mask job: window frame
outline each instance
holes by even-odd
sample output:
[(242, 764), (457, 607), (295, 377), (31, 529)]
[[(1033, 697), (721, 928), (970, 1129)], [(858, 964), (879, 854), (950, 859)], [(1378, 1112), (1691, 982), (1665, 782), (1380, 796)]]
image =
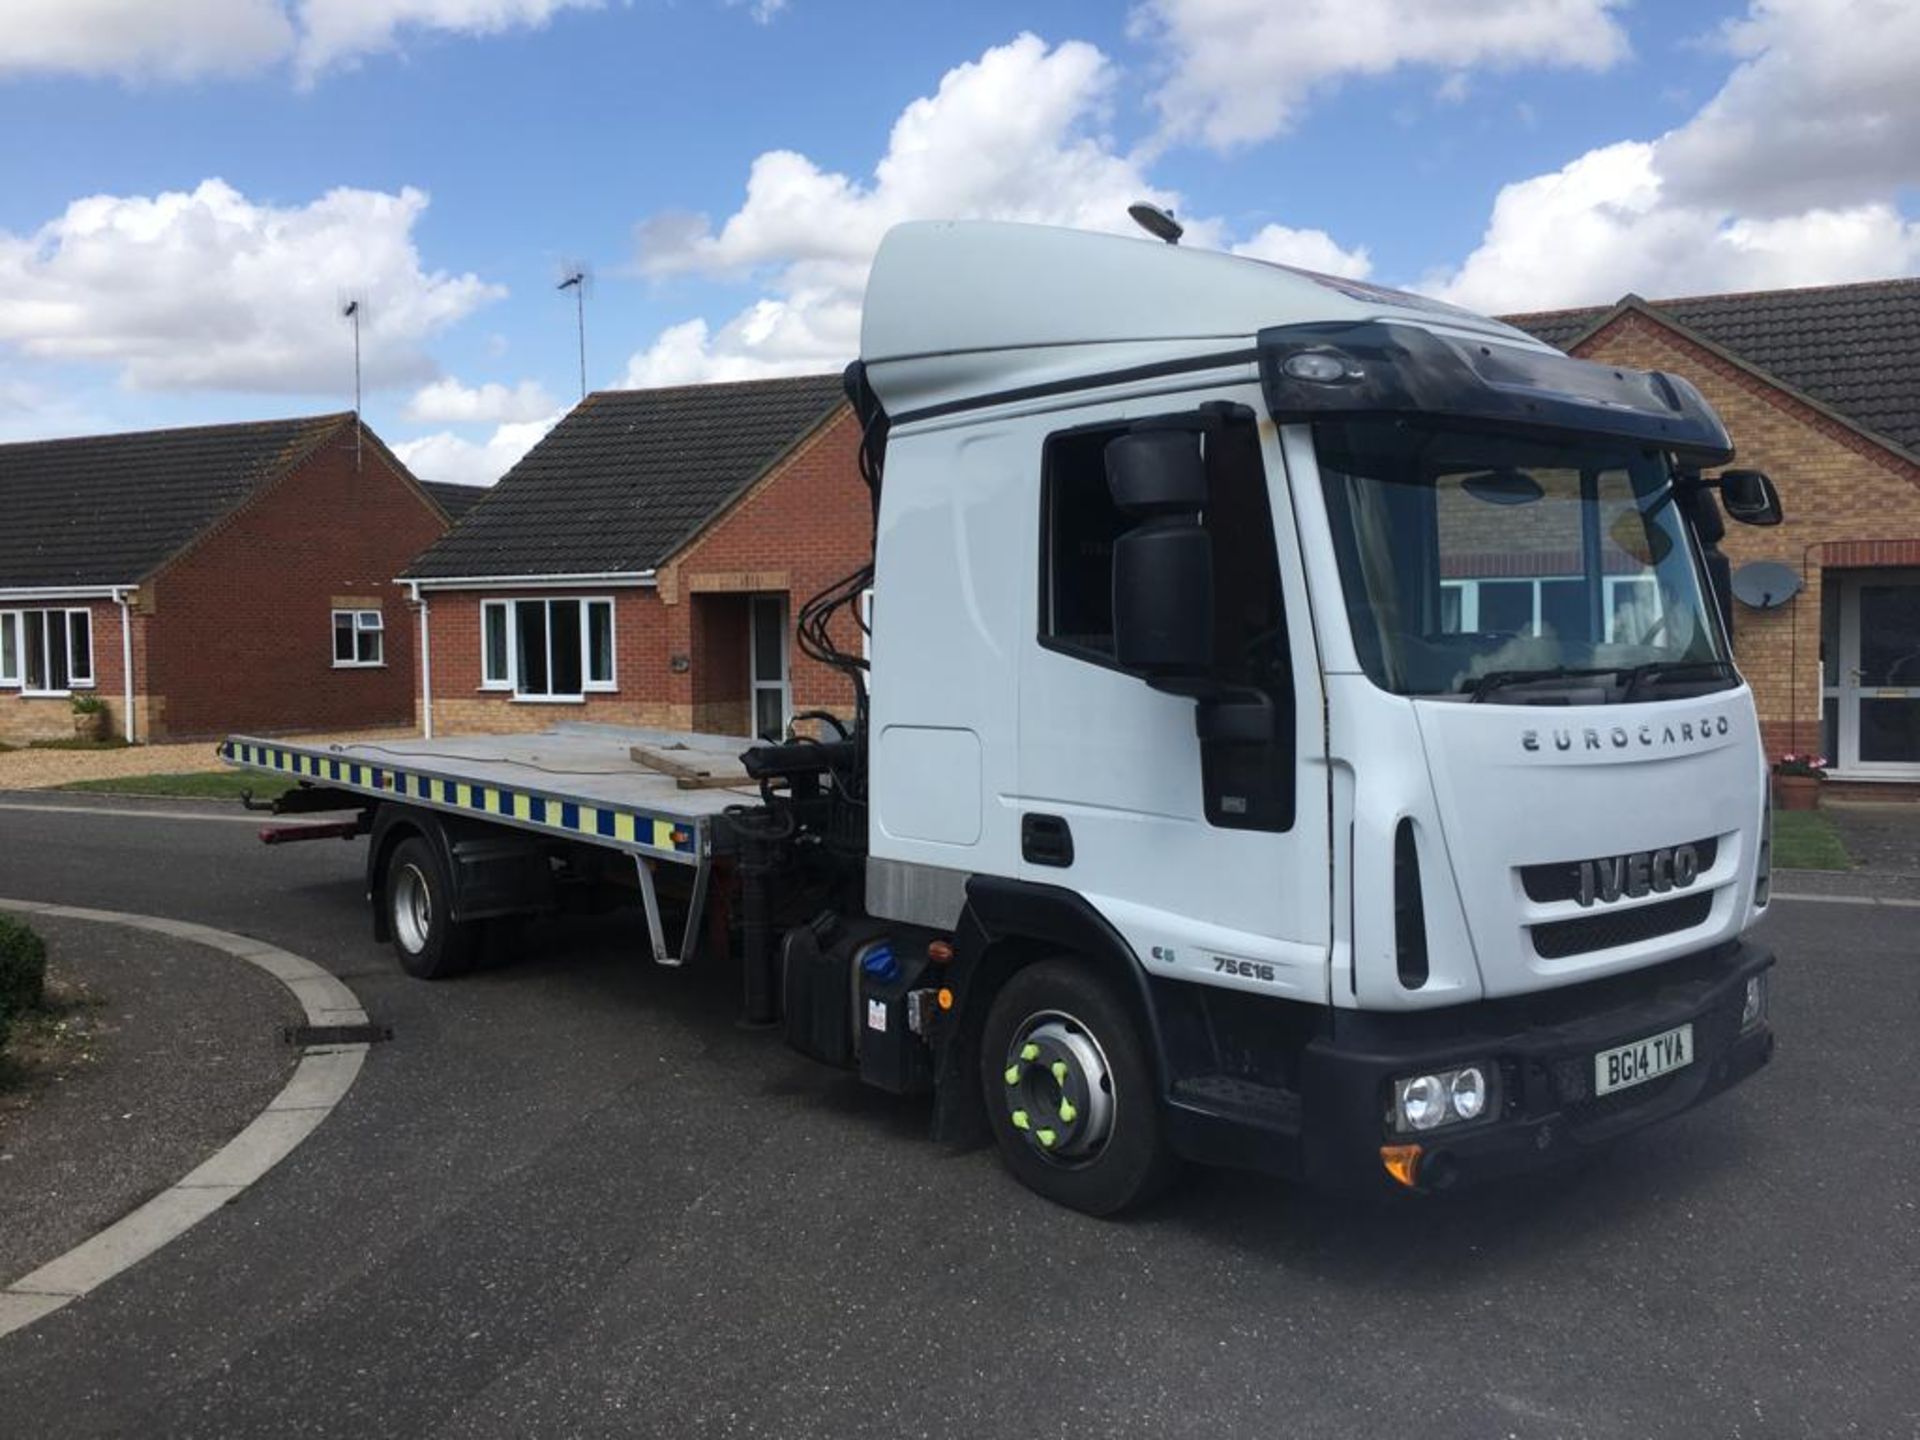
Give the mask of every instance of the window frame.
[(1103, 432), (1111, 439), (1130, 432), (1136, 418), (1112, 417), (1050, 432), (1043, 443), (1039, 491), (1038, 592), (1035, 622), (1036, 640), (1040, 648), (1122, 674), (1126, 673), (1112, 649), (1102, 650), (1060, 636), (1053, 631), (1055, 606), (1054, 521), (1060, 443)]
[[(330, 633), (333, 669), (366, 669), (386, 667), (384, 643), (385, 630), (383, 609), (349, 608), (332, 608), (330, 618)], [(353, 658), (342, 660), (339, 653), (342, 617), (350, 617), (349, 630), (353, 640)], [(361, 658), (362, 640), (369, 635), (376, 637), (377, 656), (372, 659)]]
[[(481, 692), (506, 695), (516, 703), (543, 704), (582, 704), (590, 695), (617, 693), (619, 688), (616, 603), (612, 595), (491, 597), (482, 600), (479, 632)], [(553, 666), (547, 665), (547, 688), (541, 692), (521, 689), (519, 606), (538, 606), (543, 608), (542, 632), (550, 656), (553, 642), (552, 606), (572, 604), (580, 608), (578, 620), (580, 691), (553, 691)], [(604, 607), (607, 619), (607, 678), (593, 679), (593, 607)], [(505, 631), (504, 674), (492, 672), (488, 628), (497, 613)]]
[[(748, 596), (748, 639), (747, 672), (749, 717), (748, 734), (759, 737), (759, 703), (762, 692), (777, 694), (781, 705), (780, 738), (784, 738), (793, 723), (791, 601), (787, 591), (750, 592)], [(759, 643), (762, 630), (760, 605), (763, 601), (777, 606), (776, 649), (780, 664), (779, 677), (770, 679), (760, 676)]]
[[(20, 606), (0, 610), (0, 627), (12, 631), (14, 669), (9, 673), (0, 672), (0, 688), (15, 690), (24, 698), (60, 698), (97, 687), (97, 671), (94, 661), (95, 652), (91, 607), (54, 605), (33, 607)], [(42, 656), (50, 653), (48, 626), (57, 617), (68, 680), (64, 687), (30, 685), (28, 625), (38, 623)], [(76, 619), (85, 627), (87, 667), (84, 676), (75, 672), (73, 639)], [(0, 640), (0, 663), (4, 663), (5, 643)]]

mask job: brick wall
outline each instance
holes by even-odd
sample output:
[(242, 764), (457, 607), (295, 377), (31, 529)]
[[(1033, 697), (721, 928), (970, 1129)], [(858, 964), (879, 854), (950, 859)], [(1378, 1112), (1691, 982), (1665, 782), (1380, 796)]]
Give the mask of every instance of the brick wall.
[(1805, 577), (1806, 587), (1792, 605), (1764, 613), (1736, 604), (1736, 654), (1753, 688), (1766, 742), (1771, 753), (1819, 746), (1821, 610), (1822, 581), (1841, 568), (1920, 564), (1920, 468), (1644, 316), (1628, 313), (1576, 348), (1581, 358), (1681, 374), (1698, 387), (1722, 418), (1738, 450), (1736, 465), (1767, 471), (1780, 490), (1787, 521), (1767, 530), (1730, 523), (1723, 547), (1736, 568), (1753, 560), (1777, 560)]
[[(805, 600), (865, 562), (871, 551), (871, 506), (857, 467), (858, 424), (844, 409), (662, 568), (656, 588), (536, 593), (541, 596), (611, 594), (614, 598), (617, 692), (589, 694), (579, 703), (528, 703), (481, 687), (481, 605), (483, 598), (533, 598), (535, 592), (429, 592), (435, 730), (440, 733), (537, 730), (565, 720), (740, 733), (746, 722), (745, 595), (778, 591), (788, 597), (790, 624)], [(835, 672), (800, 655), (789, 634), (789, 668), (795, 709), (851, 710), (851, 692)], [(860, 634), (847, 622), (835, 637), (858, 654)]]
[[(778, 592), (788, 595), (790, 628), (805, 602), (867, 561), (872, 549), (871, 501), (858, 469), (859, 424), (850, 409), (844, 408), (783, 463), (660, 570), (660, 594), (667, 603), (672, 651), (697, 659), (703, 648), (710, 663), (726, 639), (706, 637), (696, 646), (696, 620), (725, 613), (696, 603), (702, 596)], [(795, 711), (819, 708), (846, 715), (852, 710), (852, 693), (845, 679), (832, 669), (801, 655), (789, 636), (789, 672)], [(698, 665), (669, 678), (673, 702), (693, 710)], [(861, 637), (850, 616), (843, 614), (833, 636), (842, 647), (858, 655)], [(727, 647), (728, 664), (745, 678), (745, 651)], [(707, 703), (737, 704), (745, 686), (724, 696), (702, 695)]]
[[(74, 692), (93, 694), (107, 706), (112, 734), (125, 735), (123, 649), (120, 605), (109, 599), (54, 599), (32, 602), (5, 602), (0, 609), (85, 609), (90, 613), (94, 684), (90, 690), (82, 686)], [(0, 689), (0, 744), (22, 745), (34, 740), (72, 738), (74, 731), (70, 697), (25, 697), (17, 688)], [(135, 674), (143, 689), (135, 694), (136, 718), (142, 737), (148, 719), (144, 680), (145, 618), (137, 612), (138, 596), (130, 624), (135, 660)]]
[[(536, 731), (564, 721), (686, 729), (687, 718), (673, 710), (664, 685), (668, 664), (664, 610), (651, 588), (595, 589), (573, 591), (427, 592), (436, 734)], [(616, 691), (590, 693), (577, 703), (515, 700), (510, 693), (486, 690), (482, 683), (481, 612), (483, 599), (597, 598), (613, 599)]]
[[(151, 624), (143, 688), (154, 695), (155, 738), (184, 738), (241, 730), (343, 729), (411, 722), (415, 684), (415, 626), (395, 577), (446, 528), (438, 513), (390, 467), (376, 444), (364, 446), (358, 467), (350, 426), (201, 538), (195, 546), (159, 573), (143, 598)], [(382, 668), (335, 668), (330, 615), (336, 602), (376, 601), (383, 613), (385, 662)]]

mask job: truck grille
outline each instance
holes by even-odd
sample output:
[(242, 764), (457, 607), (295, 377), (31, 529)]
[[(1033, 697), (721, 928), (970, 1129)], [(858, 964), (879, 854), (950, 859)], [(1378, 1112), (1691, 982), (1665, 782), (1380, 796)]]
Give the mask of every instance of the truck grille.
[[(1579, 860), (1537, 864), (1520, 867), (1522, 886), (1529, 900), (1538, 903), (1574, 900), (1579, 896)], [(1692, 842), (1702, 874), (1711, 869), (1717, 856), (1717, 836)]]
[(1548, 960), (1616, 948), (1686, 930), (1705, 923), (1711, 912), (1713, 892), (1707, 891), (1666, 901), (1532, 925), (1531, 936), (1536, 955)]

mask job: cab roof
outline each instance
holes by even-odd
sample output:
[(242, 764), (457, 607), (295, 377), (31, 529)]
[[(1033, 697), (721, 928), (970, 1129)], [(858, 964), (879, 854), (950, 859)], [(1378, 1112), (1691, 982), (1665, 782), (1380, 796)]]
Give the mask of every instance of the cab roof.
[(1204, 339), (1247, 340), (1266, 327), (1314, 322), (1392, 320), (1466, 331), (1531, 349), (1547, 348), (1524, 331), (1433, 299), (1254, 259), (1123, 236), (1036, 225), (995, 222), (940, 221), (901, 223), (884, 237), (870, 274), (863, 313), (861, 357), (868, 365), (969, 352)]

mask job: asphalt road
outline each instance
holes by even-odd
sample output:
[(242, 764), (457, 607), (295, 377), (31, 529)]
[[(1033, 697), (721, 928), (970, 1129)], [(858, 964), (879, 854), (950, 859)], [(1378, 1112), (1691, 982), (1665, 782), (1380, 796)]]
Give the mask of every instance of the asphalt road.
[(716, 977), (656, 970), (641, 961), (632, 919), (536, 929), (529, 958), (443, 986), (406, 981), (367, 936), (356, 842), (261, 850), (241, 824), (0, 811), (0, 893), (189, 918), (266, 938), (332, 967), (394, 1031), (333, 1118), (239, 1202), (89, 1298), (0, 1343), (0, 1430), (10, 1435), (1236, 1436), (1904, 1436), (1920, 1434), (1920, 1168), (1910, 1138), (1920, 1094), (1920, 911), (1783, 903), (1767, 926), (1782, 958), (1773, 995), (1781, 1049), (1770, 1071), (1702, 1111), (1630, 1139), (1582, 1169), (1527, 1183), (1364, 1211), (1247, 1174), (1200, 1173), (1144, 1218), (1102, 1224), (1053, 1208), (1017, 1187), (987, 1150), (953, 1153), (925, 1143), (922, 1107), (871, 1093), (731, 1024), (733, 997)]

